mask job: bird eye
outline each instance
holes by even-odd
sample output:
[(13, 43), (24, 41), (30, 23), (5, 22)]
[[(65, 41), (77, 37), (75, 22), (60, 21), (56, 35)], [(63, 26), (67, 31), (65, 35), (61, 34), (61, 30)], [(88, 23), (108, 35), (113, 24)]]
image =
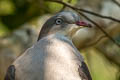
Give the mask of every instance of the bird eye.
[(58, 25), (62, 24), (63, 20), (59, 18), (57, 19), (55, 20), (57, 21), (55, 21), (57, 25)]

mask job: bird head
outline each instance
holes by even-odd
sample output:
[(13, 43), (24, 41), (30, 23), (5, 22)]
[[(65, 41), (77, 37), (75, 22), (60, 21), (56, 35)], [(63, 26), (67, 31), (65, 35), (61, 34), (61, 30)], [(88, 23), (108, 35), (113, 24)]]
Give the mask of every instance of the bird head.
[(85, 22), (81, 21), (80, 20), (80, 16), (77, 14), (73, 12), (61, 12), (57, 14), (46, 21), (41, 30), (40, 33), (38, 40), (45, 36), (52, 34), (57, 34), (55, 33), (61, 34), (70, 38), (72, 38), (72, 37), (75, 33), (75, 32), (81, 28), (85, 27), (89, 27), (90, 25)]

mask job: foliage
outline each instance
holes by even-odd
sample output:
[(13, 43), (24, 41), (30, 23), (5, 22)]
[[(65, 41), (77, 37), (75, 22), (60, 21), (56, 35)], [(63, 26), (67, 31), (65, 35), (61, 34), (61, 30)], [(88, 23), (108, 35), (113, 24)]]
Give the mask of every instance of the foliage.
[[(14, 30), (19, 27), (23, 24), (31, 20), (36, 17), (43, 15), (43, 14), (52, 13), (59, 11), (63, 6), (60, 4), (47, 2), (43, 0), (0, 0), (0, 16), (2, 23), (2, 24), (6, 25), (3, 27), (5, 27), (9, 30), (11, 31)], [(72, 3), (75, 4), (76, 0), (72, 0)], [(65, 2), (67, 1), (69, 0), (65, 0)]]
[[(20, 27), (24, 24), (30, 22), (30, 21), (34, 23), (35, 20), (32, 19), (34, 19), (45, 14), (51, 13), (51, 14), (55, 13), (59, 11), (63, 8), (63, 5), (57, 3), (51, 2), (53, 3), (49, 2), (48, 2), (44, 0), (0, 0), (0, 36), (5, 36), (8, 32), (12, 32), (16, 29)], [(87, 61), (92, 74), (93, 80), (115, 80), (116, 75), (117, 71), (117, 70), (116, 66), (113, 65), (109, 63), (108, 62), (104, 56), (99, 54), (102, 54), (98, 51), (94, 49), (90, 49), (87, 51), (83, 53), (87, 53), (87, 55), (85, 55), (87, 58), (86, 59)], [(77, 0), (72, 0), (72, 5), (76, 5), (74, 4), (77, 3)], [(120, 42), (120, 38), (119, 36), (115, 39), (119, 42)], [(68, 2), (68, 0), (63, 0), (64, 2)], [(89, 60), (88, 57), (87, 56), (91, 56)], [(113, 49), (110, 50), (113, 51)], [(110, 47), (112, 48), (111, 45)], [(31, 21), (32, 20), (34, 21)]]

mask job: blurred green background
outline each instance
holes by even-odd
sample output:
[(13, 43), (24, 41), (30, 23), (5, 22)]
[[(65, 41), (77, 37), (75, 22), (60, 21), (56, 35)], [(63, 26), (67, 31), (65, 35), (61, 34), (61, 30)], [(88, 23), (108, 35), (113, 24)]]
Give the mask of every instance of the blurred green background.
[[(47, 19), (52, 15), (60, 11), (63, 7), (64, 6), (58, 3), (48, 2), (44, 0), (0, 0), (0, 80), (3, 80), (7, 67), (14, 61), (14, 59), (27, 49), (29, 47), (35, 43), (37, 39), (38, 34), (42, 25), (45, 21)], [(83, 49), (79, 48), (85, 58), (85, 62), (86, 61), (88, 65), (93, 78), (93, 80), (120, 80), (120, 48), (118, 47), (108, 39), (105, 39), (98, 44)], [(71, 5), (82, 8), (109, 16), (111, 16), (119, 19), (120, 14), (118, 14), (120, 11), (119, 7), (112, 2), (112, 0), (71, 0)], [(120, 43), (120, 26), (119, 24), (114, 22), (101, 20), (95, 17), (96, 16), (87, 15), (90, 17), (102, 26), (111, 26), (109, 27), (113, 29), (104, 28), (108, 30), (109, 30), (111, 36), (114, 37), (115, 40)], [(96, 36), (95, 36), (90, 39), (92, 42)], [(100, 36), (102, 34), (101, 32), (96, 35)], [(70, 0), (63, 0), (64, 2), (68, 2)], [(113, 7), (113, 9), (109, 9), (108, 7)], [(113, 11), (111, 10), (115, 10), (118, 12)], [(81, 46), (85, 44), (80, 44)], [(67, 7), (66, 10), (69, 10)], [(113, 4), (115, 5), (110, 5)]]

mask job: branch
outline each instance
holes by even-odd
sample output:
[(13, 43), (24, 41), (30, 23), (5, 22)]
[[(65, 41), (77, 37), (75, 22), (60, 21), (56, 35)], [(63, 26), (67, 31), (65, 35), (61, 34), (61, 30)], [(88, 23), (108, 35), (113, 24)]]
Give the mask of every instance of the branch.
[[(93, 46), (103, 39), (104, 38), (106, 38), (106, 36), (102, 36), (98, 38), (95, 42), (88, 44), (81, 48), (82, 49), (87, 48)], [(79, 49), (80, 51), (80, 48)]]
[[(105, 19), (113, 20), (113, 21), (120, 22), (120, 20), (117, 20), (118, 19), (112, 18), (112, 17), (107, 17), (107, 16), (104, 16), (96, 13), (91, 12), (83, 9), (79, 9), (79, 8), (77, 8), (70, 5), (70, 4), (58, 0), (56, 1), (56, 0), (46, 0), (47, 1), (57, 2), (57, 3), (63, 4), (64, 6), (66, 6), (78, 12), (81, 15), (89, 21), (94, 24), (97, 27), (103, 32), (112, 42), (114, 42), (117, 46), (120, 47), (120, 45), (107, 32), (95, 22), (86, 16), (84, 13), (81, 13), (82, 12), (88, 13), (102, 18), (105, 18)], [(80, 12), (80, 11), (82, 11)]]
[(101, 27), (95, 22), (91, 19), (87, 17), (84, 13), (79, 12), (79, 14), (83, 16), (85, 18), (92, 23), (102, 31), (107, 37), (119, 47), (120, 47), (120, 46), (108, 33)]
[(95, 16), (106, 19), (114, 21), (120, 23), (120, 20), (112, 17), (110, 16), (106, 16), (93, 12), (83, 9), (81, 9), (79, 10), (88, 14), (90, 14), (94, 16)]
[(68, 3), (62, 2), (64, 1), (54, 0), (45, 0), (47, 1), (56, 2), (64, 5), (65, 6), (66, 6), (74, 10), (79, 11), (90, 14), (94, 16), (95, 16), (106, 19), (114, 21), (120, 23), (120, 20), (112, 17), (110, 16), (105, 16), (94, 12), (83, 9), (72, 6)]
[[(64, 4), (63, 7), (59, 12), (63, 11), (66, 7)], [(69, 0), (68, 3), (71, 3), (72, 0)]]
[(120, 7), (120, 3), (115, 0), (112, 0), (112, 2), (113, 2), (119, 7)]
[(120, 65), (119, 60), (115, 60), (117, 59), (113, 56), (111, 56), (111, 53), (106, 52), (105, 48), (103, 47), (96, 47), (96, 49), (102, 53), (103, 53), (104, 57), (108, 58), (106, 59), (113, 63), (119, 67), (120, 67)]

